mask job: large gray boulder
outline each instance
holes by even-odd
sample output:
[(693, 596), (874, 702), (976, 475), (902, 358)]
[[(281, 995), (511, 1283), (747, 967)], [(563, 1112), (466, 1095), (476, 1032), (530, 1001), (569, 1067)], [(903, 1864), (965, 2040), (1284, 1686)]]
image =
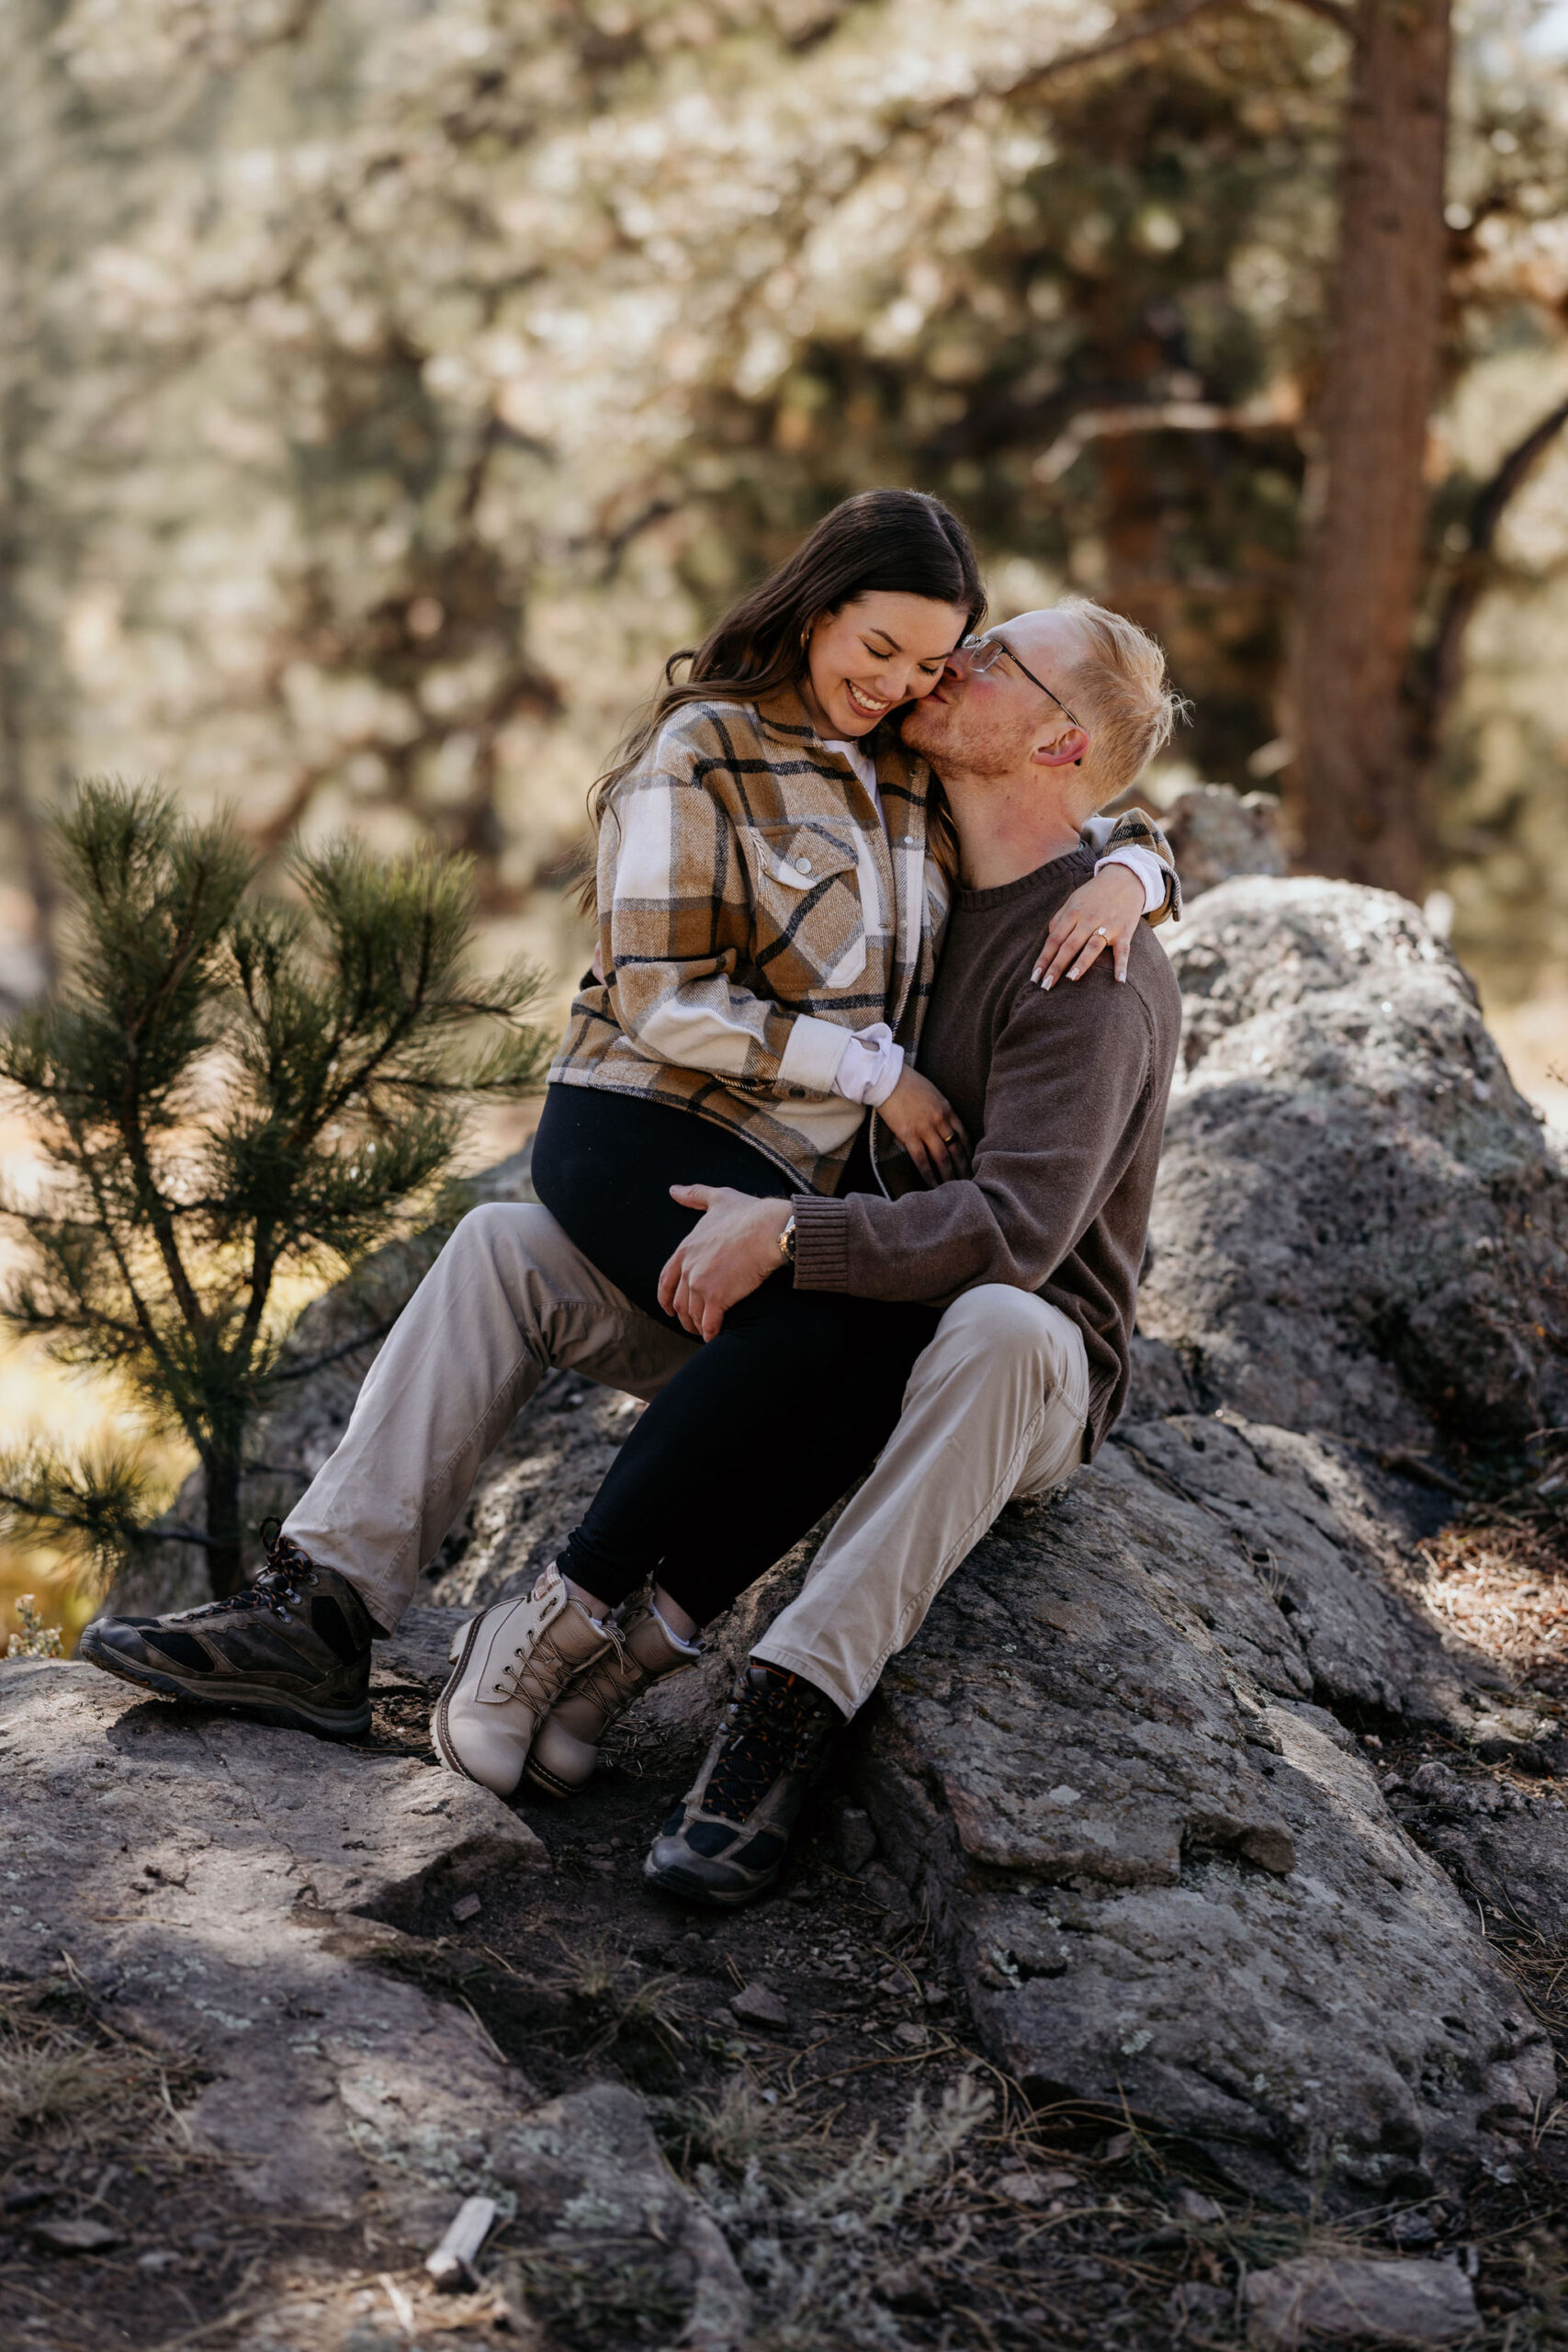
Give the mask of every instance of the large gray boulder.
[[(487, 1792), (402, 1759), (334, 1750), (303, 1734), (194, 1715), (150, 1702), (84, 1665), (20, 1659), (0, 1666), (0, 1737), (6, 1787), (6, 1973), (46, 1977), (62, 1950), (130, 2031), (197, 2054), (213, 2074), (186, 2119), (200, 2146), (243, 2167), (250, 2198), (335, 2215), (355, 2213), (371, 2187), (483, 2188), (495, 2128), (528, 2097), (461, 2013), (407, 1984), (343, 1964), (322, 1942), (340, 1913), (395, 1920), (434, 1886), (460, 1893), (499, 1872), (547, 1866), (539, 1839)], [(403, 2146), (388, 2142), (386, 2118), (408, 2091)]]
[[(1568, 1266), (1568, 1181), (1487, 1035), (1465, 975), (1412, 908), (1386, 895), (1332, 883), (1242, 876), (1206, 891), (1171, 944), (1184, 1000), (1183, 1058), (1166, 1136), (1133, 1403), (1111, 1443), (1059, 1507), (1009, 1510), (887, 1676), (863, 1728), (861, 1787), (884, 1839), (961, 1953), (988, 2047), (1038, 2094), (1129, 2107), (1191, 2134), (1231, 2177), (1275, 2198), (1353, 2202), (1422, 2190), (1491, 2142), (1522, 2131), (1554, 2078), (1547, 2041), (1477, 1933), (1470, 1904), (1395, 1818), (1348, 1727), (1440, 1725), (1454, 1743), (1506, 1732), (1527, 1756), (1552, 1728), (1426, 1620), (1408, 1567), (1426, 1488), (1386, 1475), (1448, 1439), (1516, 1441), (1568, 1414), (1562, 1317)], [(1568, 1858), (1559, 1813), (1531, 1825)]]
[[(1470, 1904), (1395, 1818), (1348, 1727), (1440, 1725), (1450, 1743), (1508, 1739), (1527, 1757), (1552, 1729), (1424, 1617), (1408, 1565), (1433, 1490), (1388, 1476), (1448, 1437), (1517, 1442), (1568, 1411), (1562, 1321), (1568, 1182), (1536, 1120), (1511, 1087), (1461, 970), (1410, 906), (1348, 885), (1244, 876), (1203, 894), (1171, 945), (1184, 996), (1183, 1062), (1168, 1126), (1134, 1399), (1111, 1443), (1059, 1507), (1009, 1510), (886, 1678), (862, 1730), (861, 1788), (885, 1841), (960, 1952), (987, 2046), (1037, 2094), (1130, 2108), (1190, 2133), (1232, 2177), (1274, 2198), (1349, 2203), (1425, 2190), (1489, 2143), (1522, 2132), (1554, 2079), (1547, 2041), (1478, 1934)], [(1530, 1825), (1568, 1862), (1560, 1813)]]
[(1394, 896), (1326, 879), (1228, 879), (1199, 899), (1170, 940), (1184, 1004), (1182, 1064), (1173, 1094), (1140, 1315), (1142, 1329), (1175, 1348), (1200, 1402), (1293, 1430), (1328, 1431), (1386, 1450), (1518, 1441), (1568, 1419), (1568, 1176), (1550, 1137), (1512, 1084), (1461, 967), (1413, 907)]
[(1247, 1424), (1184, 1418), (1136, 1427), (1077, 1479), (1062, 1504), (1010, 1508), (884, 1681), (863, 1725), (858, 1784), (889, 1854), (959, 1954), (987, 2048), (1034, 2097), (1121, 2107), (1186, 2132), (1235, 2182), (1279, 2201), (1348, 2206), (1429, 2193), (1481, 2149), (1526, 2130), (1554, 2082), (1547, 2037), (1481, 1939), (1464, 1900), (1393, 1818), (1361, 1750), (1333, 1712), (1404, 1709), (1462, 1736), (1470, 1709), (1455, 1663), (1383, 1577), (1364, 1532), (1382, 1506), (1385, 1535), (1401, 1516), (1343, 1451)]

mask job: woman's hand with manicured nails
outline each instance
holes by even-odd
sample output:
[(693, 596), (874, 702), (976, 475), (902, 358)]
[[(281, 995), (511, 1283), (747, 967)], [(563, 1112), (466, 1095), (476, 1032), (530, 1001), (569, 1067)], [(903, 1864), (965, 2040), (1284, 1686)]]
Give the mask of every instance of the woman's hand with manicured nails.
[(660, 1273), (658, 1295), (664, 1313), (674, 1315), (691, 1337), (709, 1341), (718, 1334), (727, 1310), (787, 1265), (778, 1243), (791, 1214), (790, 1201), (774, 1196), (761, 1198), (728, 1188), (695, 1184), (671, 1186), (671, 1196), (683, 1206), (703, 1211), (700, 1221), (671, 1255)]
[(877, 1114), (907, 1152), (928, 1187), (969, 1174), (968, 1139), (961, 1119), (938, 1089), (906, 1063), (892, 1094), (880, 1105)]
[(1113, 950), (1116, 981), (1125, 982), (1131, 942), (1145, 916), (1145, 892), (1141, 879), (1127, 865), (1109, 864), (1066, 899), (1053, 919), (1032, 978), (1050, 990), (1065, 972), (1073, 981), (1081, 978), (1107, 945)]

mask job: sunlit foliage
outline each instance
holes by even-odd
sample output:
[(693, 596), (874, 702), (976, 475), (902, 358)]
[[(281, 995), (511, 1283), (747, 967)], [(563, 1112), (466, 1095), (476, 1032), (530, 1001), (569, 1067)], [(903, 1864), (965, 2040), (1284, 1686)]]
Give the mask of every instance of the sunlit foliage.
[[(1269, 775), (1282, 622), (1308, 457), (1346, 40), (1298, 0), (1219, 0), (1083, 62), (1138, 18), (1056, 0), (873, 0), (852, 10), (829, 0), (452, 0), (430, 12), (357, 0), (79, 0), (64, 13), (14, 0), (6, 273), (16, 338), (4, 406), (9, 521), (0, 662), (16, 728), (7, 794), (25, 862), (24, 803), (49, 797), (62, 763), (166, 767), (200, 795), (234, 795), (262, 844), (350, 821), (381, 847), (427, 836), (479, 854), (492, 914), (526, 908), (570, 858), (588, 783), (659, 659), (835, 496), (872, 481), (914, 481), (949, 494), (976, 523), (1003, 608), (1076, 584), (1108, 594), (1163, 632), (1201, 714), (1190, 753), (1204, 774), (1246, 783)], [(1464, 21), (1452, 175), (1450, 399), (1434, 460), (1433, 620), (1465, 552), (1475, 491), (1567, 379), (1568, 215), (1561, 88), (1533, 67), (1524, 0), (1491, 0)], [(1568, 881), (1522, 848), (1564, 822), (1562, 717), (1544, 683), (1568, 624), (1551, 592), (1568, 553), (1568, 458), (1542, 466), (1508, 519), (1472, 634), (1482, 663), (1451, 731), (1446, 825), (1478, 887), (1461, 909), (1530, 957), (1568, 947)]]

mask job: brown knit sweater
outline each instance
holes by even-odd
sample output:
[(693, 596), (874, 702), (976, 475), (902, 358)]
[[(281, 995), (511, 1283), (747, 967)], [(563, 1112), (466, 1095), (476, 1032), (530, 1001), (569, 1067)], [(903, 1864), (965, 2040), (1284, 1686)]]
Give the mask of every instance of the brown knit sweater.
[(1179, 989), (1163, 951), (1144, 923), (1132, 939), (1128, 983), (1117, 986), (1107, 953), (1083, 980), (1043, 992), (1028, 977), (1055, 909), (1092, 871), (1093, 856), (1081, 848), (1001, 888), (957, 893), (920, 1046), (919, 1068), (959, 1111), (974, 1148), (972, 1177), (891, 1198), (860, 1192), (839, 1197), (796, 1194), (796, 1285), (891, 1300), (943, 1302), (977, 1284), (1000, 1283), (1035, 1292), (1079, 1323), (1091, 1376), (1086, 1457), (1097, 1452), (1126, 1397), (1136, 1295), (1181, 1020)]

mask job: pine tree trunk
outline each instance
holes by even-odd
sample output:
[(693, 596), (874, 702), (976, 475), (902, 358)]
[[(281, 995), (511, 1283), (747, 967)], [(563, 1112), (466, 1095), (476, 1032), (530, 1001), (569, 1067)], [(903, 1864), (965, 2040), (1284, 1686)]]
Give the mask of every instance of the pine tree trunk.
[(1285, 792), (1299, 862), (1306, 868), (1419, 896), (1426, 868), (1427, 830), (1422, 767), (1406, 698), (1427, 508), (1425, 460), (1428, 418), (1437, 388), (1445, 232), (1442, 213), (1450, 52), (1449, 0), (1357, 0), (1350, 88), (1340, 165), (1340, 215), (1333, 277), (1328, 350), (1307, 493), (1307, 523), (1289, 677), (1287, 731), (1296, 749)]
[(241, 1464), (239, 1454), (214, 1453), (205, 1459), (206, 1532), (209, 1540), (207, 1560), (214, 1599), (227, 1599), (243, 1581), (240, 1503)]

